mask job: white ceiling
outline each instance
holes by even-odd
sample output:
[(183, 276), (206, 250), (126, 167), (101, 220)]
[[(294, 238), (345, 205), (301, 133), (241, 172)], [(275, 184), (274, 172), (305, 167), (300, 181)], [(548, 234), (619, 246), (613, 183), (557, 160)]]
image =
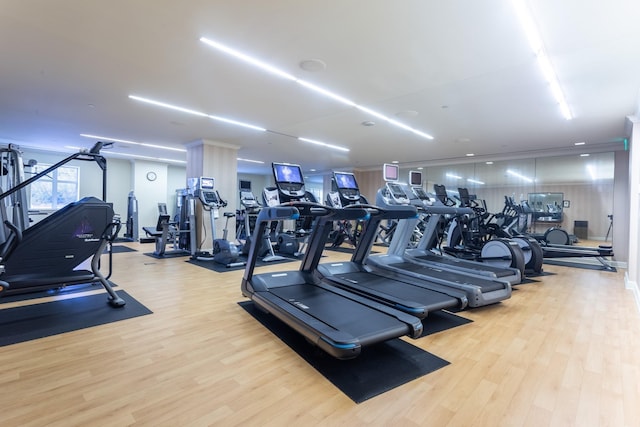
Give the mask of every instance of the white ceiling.
[[(271, 161), (300, 163), (305, 171), (376, 167), (396, 159), (404, 166), (452, 162), (474, 152), (477, 158), (532, 157), (543, 151), (562, 149), (567, 153), (608, 151), (621, 147), (625, 132), (625, 116), (635, 113), (640, 85), (640, 3), (636, 0), (544, 0), (528, 1), (575, 119), (564, 120), (536, 63), (510, 1), (360, 0), (188, 0), (0, 0), (0, 142), (64, 151), (64, 145), (90, 147), (95, 141), (79, 136), (85, 133), (183, 148), (190, 142), (203, 139), (238, 145), (239, 157), (266, 161), (264, 166), (239, 161), (238, 170), (245, 173), (268, 173)], [(253, 55), (297, 77), (319, 85), (431, 135), (430, 141), (260, 70), (198, 41), (204, 36)], [(317, 147), (283, 135), (254, 131), (130, 100), (131, 93), (211, 114), (253, 123), (283, 134), (310, 138), (350, 148), (348, 154)], [(186, 158), (181, 154), (117, 143), (111, 150), (160, 157)], [(320, 58), (327, 68), (313, 73), (299, 68), (300, 61)], [(377, 122), (375, 126), (360, 125), (369, 119)], [(572, 145), (580, 140), (588, 145), (578, 148)], [(416, 116), (395, 114), (415, 110)]]

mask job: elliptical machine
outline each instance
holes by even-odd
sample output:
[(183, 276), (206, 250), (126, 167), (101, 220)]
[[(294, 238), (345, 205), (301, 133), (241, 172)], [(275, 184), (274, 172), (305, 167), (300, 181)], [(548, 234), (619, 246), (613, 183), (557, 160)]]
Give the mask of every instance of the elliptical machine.
[(212, 238), (212, 252), (201, 251), (193, 250), (191, 258), (200, 261), (213, 261), (226, 266), (227, 268), (244, 266), (246, 262), (239, 260), (240, 252), (237, 246), (227, 240), (228, 230), (228, 222), (231, 217), (235, 217), (235, 213), (231, 212), (225, 212), (224, 215), (226, 219), (222, 238), (216, 238), (215, 221), (219, 214), (219, 209), (227, 206), (227, 202), (221, 198), (217, 190), (214, 189), (214, 178), (200, 177), (197, 182), (197, 185), (194, 194), (200, 201), (204, 210), (209, 212)]

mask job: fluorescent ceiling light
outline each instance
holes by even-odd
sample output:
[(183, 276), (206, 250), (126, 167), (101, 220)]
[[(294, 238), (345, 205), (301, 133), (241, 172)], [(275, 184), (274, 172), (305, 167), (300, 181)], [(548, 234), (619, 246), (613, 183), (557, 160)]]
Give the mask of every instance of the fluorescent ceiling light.
[(114, 142), (118, 142), (122, 143), (142, 146), (146, 147), (155, 148), (173, 151), (181, 152), (185, 152), (188, 150), (183, 149), (165, 146), (153, 144), (144, 143), (133, 141), (103, 136), (88, 134), (80, 134), (80, 136), (93, 139), (104, 140)]
[(129, 95), (129, 98), (135, 100), (170, 109), (195, 115), (202, 117), (207, 117), (219, 121), (243, 127), (249, 128), (254, 130), (268, 132), (283, 136), (294, 138), (307, 142), (333, 149), (341, 151), (351, 151), (347, 148), (343, 147), (305, 138), (298, 137), (275, 131), (254, 125), (234, 120), (207, 114), (186, 108), (150, 99), (132, 95)]
[(290, 80), (296, 81), (297, 79), (293, 76), (266, 63), (222, 44), (201, 36), (200, 41), (212, 47), (244, 61), (275, 75)]
[(546, 53), (544, 44), (540, 36), (536, 25), (530, 12), (525, 0), (513, 0), (513, 4), (522, 27), (533, 51), (536, 56), (540, 68), (561, 111), (567, 121), (573, 118), (572, 114), (569, 108), (553, 67)]
[(254, 163), (260, 164), (264, 164), (264, 161), (254, 160), (241, 158), (237, 158), (238, 161), (242, 161)]
[(467, 181), (471, 183), (480, 184), (478, 185), (483, 185), (486, 183), (478, 180), (477, 180), (469, 178), (467, 178)]
[(515, 177), (519, 178), (527, 182), (528, 182), (532, 183), (534, 180), (525, 176), (522, 175), (512, 170), (508, 169), (506, 172), (511, 175)]
[(588, 153), (584, 153), (579, 155), (581, 156), (579, 157), (588, 157), (591, 155)]
[(446, 176), (451, 178), (458, 179), (462, 179), (462, 177), (451, 173), (446, 173)]
[(581, 146), (586, 144), (586, 142), (577, 142), (573, 144), (576, 146)]
[[(154, 157), (150, 156), (138, 155), (113, 151), (109, 149), (101, 152), (101, 154), (112, 155), (116, 155), (120, 156), (138, 158), (148, 160), (167, 162), (180, 163), (185, 165), (186, 161), (168, 158)], [(69, 146), (65, 146), (64, 148), (79, 150), (83, 147)]]
[(146, 98), (133, 95), (129, 95), (129, 98), (135, 100), (170, 109), (202, 117), (206, 117), (218, 121), (260, 131), (266, 131), (266, 129), (262, 127), (238, 121), (204, 113), (194, 110)]
[(298, 84), (339, 102), (348, 106), (356, 108), (364, 112), (417, 135), (427, 139), (434, 139), (432, 136), (388, 117), (382, 114), (357, 104), (343, 96), (306, 81), (298, 78), (272, 65), (215, 41), (201, 36), (200, 41), (220, 51), (228, 54), (242, 60), (263, 70), (283, 78), (294, 81)]
[(298, 137), (298, 141), (299, 140), (317, 145), (323, 146), (341, 151), (345, 151), (346, 152), (351, 151), (347, 148), (330, 144), (329, 144), (319, 141), (306, 138)]

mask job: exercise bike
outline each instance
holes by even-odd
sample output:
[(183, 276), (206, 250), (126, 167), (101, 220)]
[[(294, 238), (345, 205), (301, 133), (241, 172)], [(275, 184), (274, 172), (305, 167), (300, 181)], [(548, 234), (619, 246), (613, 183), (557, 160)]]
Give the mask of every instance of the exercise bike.
[(202, 204), (203, 210), (209, 212), (212, 237), (212, 252), (200, 251), (194, 251), (191, 258), (200, 261), (213, 261), (229, 268), (243, 266), (247, 263), (239, 259), (241, 253), (237, 245), (232, 243), (227, 240), (228, 232), (228, 222), (231, 217), (235, 217), (235, 213), (231, 212), (225, 212), (224, 215), (226, 219), (222, 238), (216, 238), (215, 226), (215, 222), (219, 209), (228, 206), (227, 202), (221, 198), (217, 190), (214, 189), (214, 179), (201, 177), (198, 181), (198, 185), (196, 189), (195, 194)]

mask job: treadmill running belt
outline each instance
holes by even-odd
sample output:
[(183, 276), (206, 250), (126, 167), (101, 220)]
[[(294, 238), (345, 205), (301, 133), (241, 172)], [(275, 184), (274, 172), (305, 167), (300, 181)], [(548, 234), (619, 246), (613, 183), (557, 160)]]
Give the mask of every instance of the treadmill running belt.
[(505, 285), (503, 282), (498, 281), (481, 277), (476, 277), (466, 276), (462, 274), (450, 272), (434, 268), (427, 267), (417, 264), (409, 262), (392, 263), (389, 265), (395, 268), (423, 275), (427, 278), (431, 276), (461, 284), (467, 284), (477, 286), (481, 288), (483, 293), (504, 289)]
[(425, 255), (413, 256), (411, 257), (420, 260), (449, 265), (453, 267), (459, 266), (462, 268), (488, 271), (494, 273), (498, 278), (513, 275), (514, 273), (508, 269), (494, 266), (486, 263), (478, 266), (475, 268), (472, 264), (460, 262), (464, 260), (455, 259), (433, 254), (423, 254)]
[(316, 286), (304, 284), (272, 288), (269, 292), (286, 301), (308, 314), (339, 331), (344, 331), (366, 343), (368, 337), (372, 334), (380, 335), (381, 331), (390, 332), (396, 332), (401, 335), (407, 328), (405, 324), (390, 316), (338, 295)]

